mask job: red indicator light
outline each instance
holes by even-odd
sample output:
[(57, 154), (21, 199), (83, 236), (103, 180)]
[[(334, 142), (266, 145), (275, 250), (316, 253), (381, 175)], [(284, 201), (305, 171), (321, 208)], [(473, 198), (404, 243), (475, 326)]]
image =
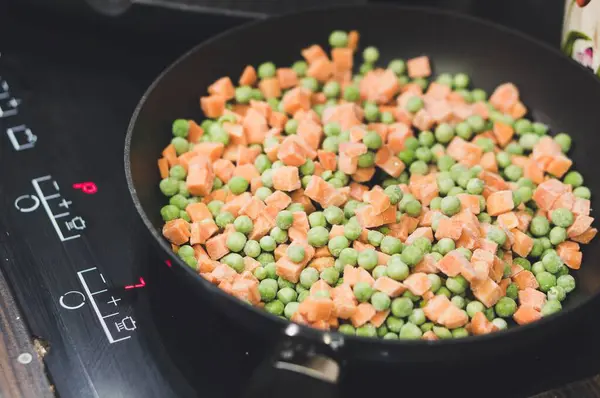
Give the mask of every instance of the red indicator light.
[(87, 194), (95, 194), (98, 190), (98, 189), (95, 183), (90, 181), (91, 182), (85, 182), (72, 184), (74, 189), (79, 189), (83, 192)]
[(124, 287), (127, 290), (131, 289), (140, 288), (144, 287), (146, 284), (143, 278), (141, 276), (139, 279), (139, 283), (137, 284), (128, 285)]
[(165, 263), (170, 269), (172, 266), (171, 260), (165, 260)]

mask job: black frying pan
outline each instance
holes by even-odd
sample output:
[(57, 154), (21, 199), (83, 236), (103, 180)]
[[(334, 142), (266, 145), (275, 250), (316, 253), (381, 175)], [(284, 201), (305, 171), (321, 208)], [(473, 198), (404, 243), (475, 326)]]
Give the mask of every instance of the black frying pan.
[[(196, 274), (176, 256), (161, 235), (162, 221), (158, 210), (167, 202), (157, 187), (160, 179), (155, 163), (162, 149), (170, 141), (170, 125), (175, 118), (203, 119), (198, 99), (216, 79), (223, 76), (238, 77), (245, 65), (273, 61), (277, 65), (289, 65), (299, 58), (299, 50), (313, 43), (325, 44), (332, 29), (360, 30), (361, 44), (378, 46), (382, 57), (380, 64), (385, 65), (394, 57), (408, 58), (424, 54), (431, 56), (435, 70), (452, 73), (467, 72), (475, 85), (490, 91), (501, 82), (511, 81), (517, 84), (533, 118), (548, 124), (554, 133), (564, 131), (572, 134), (575, 144), (572, 156), (593, 193), (600, 192), (600, 177), (597, 167), (600, 120), (600, 82), (588, 72), (556, 50), (510, 30), (472, 18), (441, 11), (387, 6), (363, 6), (314, 10), (253, 23), (230, 31), (203, 43), (184, 55), (159, 76), (142, 98), (131, 120), (125, 145), (125, 165), (128, 183), (136, 208), (155, 240), (172, 259), (178, 271), (223, 312), (234, 318), (241, 327), (282, 342), (273, 359), (281, 376), (257, 380), (264, 383), (282, 381), (299, 374), (323, 381), (326, 386), (336, 383), (336, 362), (359, 359), (399, 362), (462, 361), (534, 343), (542, 334), (566, 332), (571, 321), (585, 309), (600, 291), (600, 244), (595, 241), (585, 247), (583, 267), (576, 274), (578, 289), (570, 295), (562, 312), (535, 323), (483, 336), (441, 341), (388, 341), (355, 337), (323, 332), (289, 323), (243, 303), (212, 285)], [(332, 369), (317, 365), (317, 355), (332, 359)]]

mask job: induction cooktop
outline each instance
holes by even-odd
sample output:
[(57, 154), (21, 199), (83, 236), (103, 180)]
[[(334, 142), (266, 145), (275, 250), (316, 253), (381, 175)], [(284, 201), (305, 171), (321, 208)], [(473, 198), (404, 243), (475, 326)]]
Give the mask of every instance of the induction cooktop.
[[(3, 210), (0, 214), (0, 262), (32, 336), (48, 341), (49, 351), (43, 359), (50, 381), (61, 398), (116, 397), (242, 397), (246, 383), (272, 344), (217, 313), (191, 289), (175, 281), (172, 264), (156, 249), (136, 213), (128, 193), (123, 170), (123, 147), (127, 124), (141, 94), (162, 69), (196, 43), (244, 20), (214, 16), (209, 18), (170, 11), (152, 9), (132, 10), (124, 20), (64, 18), (26, 9), (0, 9), (0, 199)], [(363, 396), (391, 389), (426, 397), (458, 390), (462, 396), (479, 396), (482, 390), (489, 397), (526, 396), (600, 371), (597, 352), (587, 344), (595, 328), (592, 320), (583, 320), (583, 324), (575, 325), (569, 339), (549, 337), (525, 352), (508, 352), (503, 356), (489, 359), (456, 368), (417, 365), (394, 367), (371, 363), (347, 363), (340, 396)], [(145, 17), (164, 20), (166, 27), (139, 28)], [(490, 361), (505, 364), (505, 375), (488, 374)], [(427, 382), (433, 371), (437, 374), (435, 385)]]

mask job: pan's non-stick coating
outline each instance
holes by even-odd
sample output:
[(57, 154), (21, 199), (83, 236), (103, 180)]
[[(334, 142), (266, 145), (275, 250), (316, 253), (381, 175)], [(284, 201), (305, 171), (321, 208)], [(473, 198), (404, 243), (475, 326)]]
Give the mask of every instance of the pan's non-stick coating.
[[(374, 45), (379, 49), (381, 56), (379, 64), (384, 65), (393, 58), (409, 58), (425, 54), (431, 57), (435, 72), (467, 72), (476, 87), (482, 87), (490, 93), (494, 87), (503, 82), (514, 82), (520, 88), (523, 100), (534, 119), (548, 124), (554, 133), (564, 131), (572, 135), (575, 144), (572, 153), (577, 169), (582, 172), (587, 186), (595, 193), (600, 192), (599, 156), (600, 128), (600, 83), (588, 72), (558, 52), (513, 32), (470, 18), (437, 11), (380, 6), (367, 6), (317, 10), (268, 20), (231, 31), (199, 46), (180, 59), (157, 80), (142, 100), (131, 122), (126, 151), (126, 169), (138, 209), (152, 233), (166, 251), (171, 251), (160, 235), (162, 225), (159, 209), (166, 203), (158, 188), (159, 178), (155, 163), (162, 149), (170, 140), (170, 125), (175, 118), (202, 120), (198, 97), (205, 95), (207, 86), (222, 76), (230, 76), (235, 82), (245, 65), (271, 61), (280, 66), (288, 66), (300, 58), (300, 50), (316, 42), (326, 46), (329, 33), (332, 29), (360, 30), (360, 46)], [(426, 343), (401, 343), (369, 342), (370, 350), (362, 350), (366, 345), (362, 339), (350, 339), (346, 346), (371, 356), (377, 356), (391, 348), (412, 352), (424, 361), (454, 354), (466, 355), (465, 344), (474, 351), (480, 343), (499, 348), (525, 342), (544, 329), (558, 331), (560, 326), (567, 326), (573, 308), (600, 290), (600, 245), (593, 242), (585, 248), (582, 270), (577, 271), (578, 289), (571, 295), (564, 311), (560, 315), (534, 325), (483, 337), (438, 344), (436, 349), (422, 350)], [(245, 307), (197, 277), (193, 282), (227, 312), (240, 319), (241, 326), (260, 329), (262, 333), (276, 333), (284, 324), (273, 317)]]

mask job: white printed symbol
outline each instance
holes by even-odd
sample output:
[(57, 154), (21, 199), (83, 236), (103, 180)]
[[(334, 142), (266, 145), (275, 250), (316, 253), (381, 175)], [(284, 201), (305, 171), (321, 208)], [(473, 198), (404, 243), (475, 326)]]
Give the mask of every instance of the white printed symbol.
[[(59, 303), (63, 308), (71, 310), (81, 308), (85, 303), (85, 295), (82, 293), (78, 291), (69, 291), (60, 297), (59, 302)], [(65, 299), (69, 295), (74, 295), (74, 297), (68, 300), (71, 301), (77, 301), (81, 300), (82, 301), (77, 304), (71, 305), (65, 303)]]
[(9, 95), (9, 88), (8, 83), (4, 80), (0, 80), (0, 99), (4, 99), (8, 97)]
[(116, 298), (112, 296), (111, 295), (111, 300), (108, 301), (107, 304), (112, 304), (116, 307), (117, 306), (117, 302), (121, 300), (120, 298)]
[[(40, 200), (34, 195), (30, 195), (26, 194), (19, 197), (15, 200), (14, 204), (17, 209), (22, 212), (28, 213), (34, 211), (38, 208), (40, 204)], [(27, 207), (27, 201), (32, 201), (31, 206)]]
[(0, 118), (5, 118), (7, 117), (16, 115), (18, 113), (17, 109), (21, 102), (21, 100), (19, 100), (13, 97), (6, 101), (3, 99), (3, 102), (0, 102)]
[(128, 330), (132, 331), (136, 329), (136, 323), (131, 316), (127, 316), (120, 321), (122, 322), (115, 322), (115, 326), (117, 327), (117, 331), (126, 330)]
[(63, 198), (63, 200), (57, 205), (66, 209), (68, 209), (70, 205), (71, 203), (72, 205), (72, 201), (67, 201), (67, 200)]
[(75, 229), (79, 230), (83, 230), (86, 228), (86, 224), (84, 220), (79, 216), (73, 218), (69, 223), (69, 221), (65, 222), (65, 224), (69, 230)]
[(37, 136), (34, 135), (29, 128), (24, 125), (19, 126), (7, 129), (6, 132), (13, 146), (16, 151), (21, 151), (27, 149), (33, 148), (37, 140)]

